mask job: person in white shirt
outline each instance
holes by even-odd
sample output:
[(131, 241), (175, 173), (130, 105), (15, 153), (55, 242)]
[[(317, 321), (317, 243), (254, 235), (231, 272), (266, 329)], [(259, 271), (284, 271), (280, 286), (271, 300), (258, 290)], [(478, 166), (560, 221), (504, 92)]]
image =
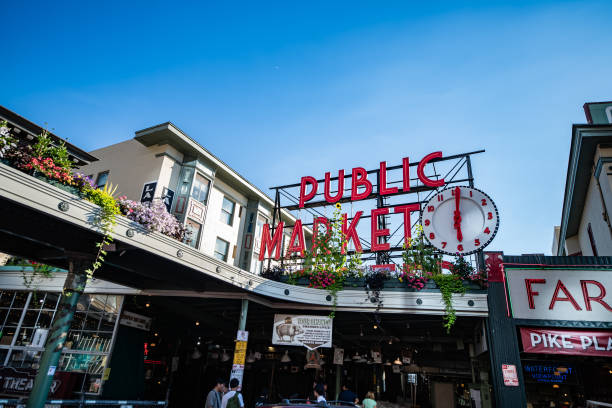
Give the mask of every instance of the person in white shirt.
[(325, 389), (323, 384), (319, 383), (320, 384), (317, 384), (314, 390), (314, 395), (316, 398), (317, 403), (320, 404), (318, 403), (325, 405), (326, 403), (325, 393)]
[[(239, 394), (237, 396), (240, 408), (244, 408), (244, 404), (242, 394), (237, 391), (239, 384), (239, 380), (235, 378), (230, 380), (230, 391), (223, 396), (221, 404), (221, 408), (227, 408), (229, 400), (237, 393)], [(228, 407), (231, 408), (235, 408), (233, 407)]]

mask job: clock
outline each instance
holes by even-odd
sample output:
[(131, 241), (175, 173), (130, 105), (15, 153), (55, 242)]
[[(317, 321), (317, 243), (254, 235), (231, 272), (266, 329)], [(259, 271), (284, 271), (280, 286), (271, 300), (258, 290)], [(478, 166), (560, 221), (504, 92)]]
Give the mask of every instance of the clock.
[(477, 189), (464, 186), (456, 186), (439, 191), (428, 201), (421, 211), (421, 222), (424, 236), (430, 244), (442, 252), (451, 255), (466, 255), (474, 253), (486, 247), (492, 240), (496, 234), (499, 226), (499, 217), (496, 205), (488, 195)]

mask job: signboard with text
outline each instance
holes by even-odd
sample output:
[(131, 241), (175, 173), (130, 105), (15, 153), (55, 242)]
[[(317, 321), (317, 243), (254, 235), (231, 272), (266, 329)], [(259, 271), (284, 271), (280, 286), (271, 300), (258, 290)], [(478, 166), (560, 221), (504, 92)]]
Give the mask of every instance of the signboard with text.
[(506, 268), (507, 287), (512, 314), (514, 318), (525, 319), (601, 321), (612, 321), (612, 270), (593, 270), (585, 269), (581, 270), (553, 269), (516, 269)]
[(150, 203), (152, 202), (154, 198), (154, 194), (157, 186), (157, 181), (152, 181), (154, 182), (145, 183), (141, 194), (141, 200), (139, 200), (143, 203)]
[(278, 345), (304, 346), (309, 349), (313, 350), (319, 347), (332, 347), (332, 318), (325, 316), (287, 315), (281, 315), (277, 314), (274, 318), (273, 334), (272, 343)]
[(518, 375), (516, 365), (502, 364), (502, 371), (504, 383), (505, 386), (519, 386)]
[(612, 331), (570, 330), (551, 328), (529, 328), (521, 327), (520, 332), (524, 352), (532, 353), (547, 354), (581, 355), (592, 356), (612, 357)]

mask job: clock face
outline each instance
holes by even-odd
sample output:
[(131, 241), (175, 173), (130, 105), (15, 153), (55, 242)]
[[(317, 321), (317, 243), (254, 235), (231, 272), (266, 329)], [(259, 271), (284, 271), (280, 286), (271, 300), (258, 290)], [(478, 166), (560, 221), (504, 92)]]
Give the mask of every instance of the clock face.
[(488, 195), (478, 189), (462, 186), (458, 186), (441, 190), (428, 201), (421, 211), (421, 223), (425, 238), (436, 248), (442, 252), (451, 255), (467, 255), (482, 249), (490, 243), (496, 234), (499, 224), (499, 219), (497, 207)]

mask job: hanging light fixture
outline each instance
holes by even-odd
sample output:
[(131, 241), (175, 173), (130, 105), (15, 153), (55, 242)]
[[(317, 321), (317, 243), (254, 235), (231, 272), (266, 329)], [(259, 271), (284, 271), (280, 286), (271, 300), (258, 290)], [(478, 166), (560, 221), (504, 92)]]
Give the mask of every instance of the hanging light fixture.
[(398, 365), (402, 365), (401, 359), (398, 357), (393, 363), (393, 364)]
[(387, 359), (385, 363), (383, 364), (386, 366), (390, 366), (393, 364)]
[(346, 362), (351, 362), (352, 360), (353, 359), (349, 356), (348, 352), (347, 355), (346, 353), (343, 361)]
[(226, 362), (226, 361), (230, 360), (230, 356), (224, 348), (222, 353), (221, 360), (222, 362)]
[(359, 360), (361, 357), (358, 353), (357, 351), (354, 356), (351, 358), (355, 361)]
[(291, 359), (288, 353), (288, 351), (287, 349), (281, 359), (282, 364), (283, 363), (287, 363), (291, 362)]
[(246, 359), (247, 364), (248, 363), (252, 363), (256, 361), (256, 358), (252, 350), (249, 353), (249, 354)]

